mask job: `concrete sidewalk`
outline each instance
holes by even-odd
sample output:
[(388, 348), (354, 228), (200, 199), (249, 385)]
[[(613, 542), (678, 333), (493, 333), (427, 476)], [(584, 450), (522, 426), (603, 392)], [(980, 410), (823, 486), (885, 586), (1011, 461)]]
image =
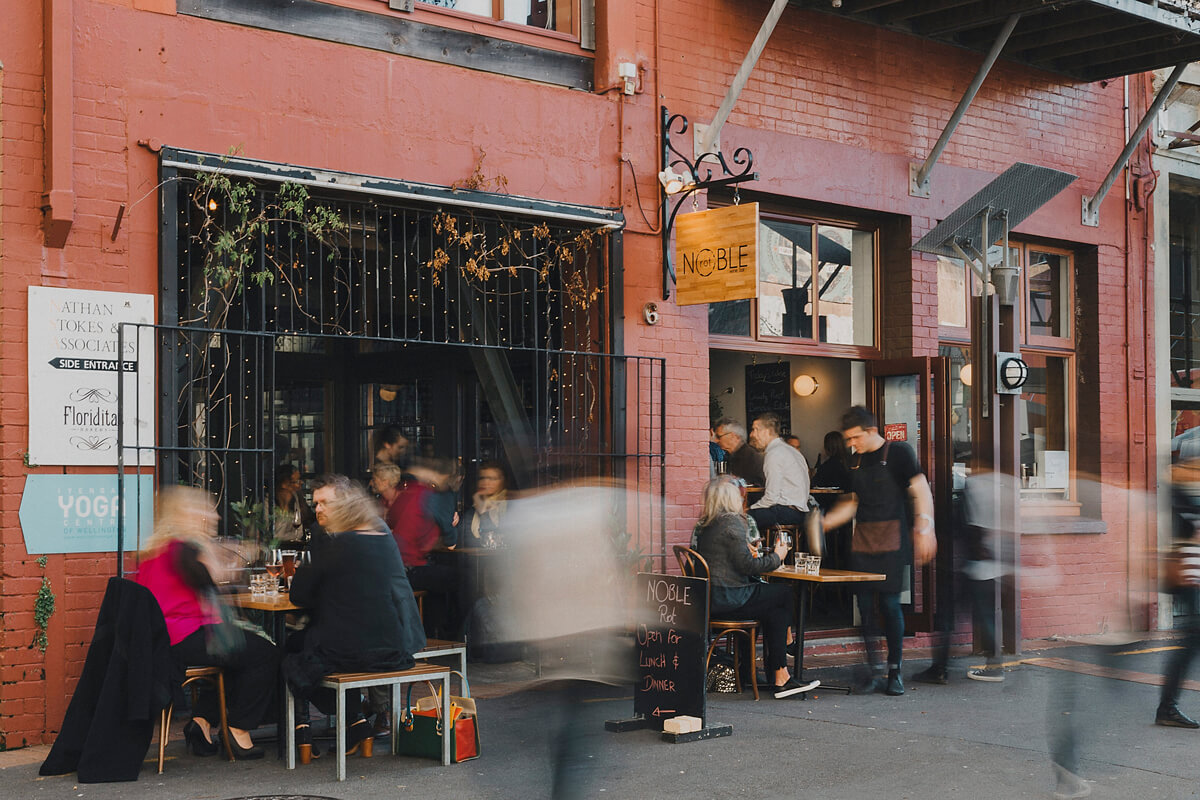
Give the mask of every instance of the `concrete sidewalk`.
[[(1158, 689), (1155, 683), (1171, 641), (1158, 640), (1123, 647), (1113, 659), (1119, 678), (1099, 675), (1097, 647), (1067, 645), (1027, 652), (1011, 667), (1003, 684), (980, 683), (964, 678), (970, 659), (958, 659), (948, 686), (929, 686), (908, 682), (905, 696), (822, 694), (819, 689), (807, 700), (753, 700), (750, 694), (709, 695), (709, 720), (733, 724), (733, 737), (679, 745), (666, 744), (654, 732), (605, 733), (602, 721), (632, 715), (631, 691), (598, 686), (570, 714), (570, 726), (581, 734), (586, 763), (578, 779), (586, 797), (652, 798), (798, 797), (842, 799), (966, 798), (979, 799), (1049, 798), (1053, 787), (1046, 726), (1062, 717), (1047, 710), (1073, 681), (1081, 702), (1070, 718), (1079, 734), (1083, 776), (1094, 781), (1094, 798), (1200, 798), (1200, 732), (1153, 726)], [(349, 798), (441, 797), (446, 798), (537, 798), (550, 796), (551, 754), (561, 740), (555, 694), (526, 682), (532, 671), (521, 665), (472, 665), (473, 688), (480, 697), (482, 758), (445, 768), (433, 761), (392, 757), (379, 745), (374, 759), (351, 758), (346, 783), (333, 781), (334, 764), (329, 756), (290, 773), (271, 755), (264, 761), (231, 763), (186, 755), (180, 737), (170, 741), (165, 775), (157, 776), (151, 760), (138, 783), (80, 785), (70, 776), (38, 778), (44, 747), (0, 754), (0, 798), (221, 798), (292, 795)], [(850, 667), (810, 668), (810, 676), (843, 683), (850, 680)], [(1199, 684), (1193, 684), (1180, 703), (1186, 712), (1200, 714)], [(905, 667), (906, 678), (928, 663), (914, 658)], [(1053, 667), (1038, 664), (1048, 658), (1058, 661)]]

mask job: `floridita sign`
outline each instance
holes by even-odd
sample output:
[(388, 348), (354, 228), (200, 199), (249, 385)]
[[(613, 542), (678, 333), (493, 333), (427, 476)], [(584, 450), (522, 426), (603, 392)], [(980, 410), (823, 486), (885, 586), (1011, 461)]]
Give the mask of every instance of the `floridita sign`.
[(678, 217), (675, 228), (676, 240), (675, 252), (677, 304), (682, 306), (757, 297), (757, 262), (759, 227), (759, 207), (757, 202), (685, 214)]
[[(118, 329), (122, 322), (153, 323), (154, 296), (31, 286), (28, 294), (29, 460), (34, 465), (117, 465), (118, 380), (124, 380), (125, 444), (154, 445), (154, 339), (151, 329), (126, 327), (121, 348), (118, 343)], [(153, 450), (142, 451), (142, 464), (153, 464)], [(126, 449), (126, 463), (137, 463), (135, 451)]]

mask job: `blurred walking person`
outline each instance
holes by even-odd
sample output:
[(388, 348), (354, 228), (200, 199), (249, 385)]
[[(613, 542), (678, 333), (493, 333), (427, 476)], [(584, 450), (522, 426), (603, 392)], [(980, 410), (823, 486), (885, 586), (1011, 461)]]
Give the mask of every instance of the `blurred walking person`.
[(1176, 606), (1184, 613), (1180, 620), (1184, 635), (1181, 648), (1170, 652), (1155, 721), (1156, 725), (1195, 729), (1200, 728), (1200, 723), (1180, 710), (1177, 704), (1182, 682), (1200, 646), (1200, 459), (1190, 459), (1174, 466), (1172, 474), (1173, 534), (1175, 546), (1166, 563), (1165, 578)]

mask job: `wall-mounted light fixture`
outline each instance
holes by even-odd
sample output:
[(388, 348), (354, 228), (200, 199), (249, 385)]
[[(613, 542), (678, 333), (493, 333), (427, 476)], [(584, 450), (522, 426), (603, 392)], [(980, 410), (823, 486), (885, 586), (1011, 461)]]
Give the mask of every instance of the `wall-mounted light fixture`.
[(1029, 377), (1029, 365), (1016, 353), (1002, 353), (996, 355), (996, 364), (997, 392), (1003, 394), (1020, 394)]
[(678, 173), (669, 165), (657, 175), (666, 194), (671, 195), (677, 194), (694, 185), (695, 181)]
[(1012, 306), (1016, 304), (1019, 296), (1019, 286), (1018, 267), (1010, 262), (1010, 257), (1006, 252), (1005, 258), (1001, 263), (991, 267), (991, 282), (1001, 305)]
[(814, 394), (819, 388), (819, 383), (815, 377), (805, 374), (798, 375), (793, 383), (793, 389), (796, 394), (801, 397), (808, 397)]
[(967, 363), (962, 366), (959, 371), (959, 378), (962, 384), (968, 387), (972, 386), (973, 374), (973, 368), (971, 363)]

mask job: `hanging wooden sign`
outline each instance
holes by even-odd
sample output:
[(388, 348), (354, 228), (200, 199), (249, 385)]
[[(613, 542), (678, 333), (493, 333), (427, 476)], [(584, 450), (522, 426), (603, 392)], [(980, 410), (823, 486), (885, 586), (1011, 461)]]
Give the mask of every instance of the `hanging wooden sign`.
[(678, 217), (675, 228), (676, 303), (680, 306), (758, 297), (757, 263), (759, 228), (759, 207), (756, 202), (684, 214)]

